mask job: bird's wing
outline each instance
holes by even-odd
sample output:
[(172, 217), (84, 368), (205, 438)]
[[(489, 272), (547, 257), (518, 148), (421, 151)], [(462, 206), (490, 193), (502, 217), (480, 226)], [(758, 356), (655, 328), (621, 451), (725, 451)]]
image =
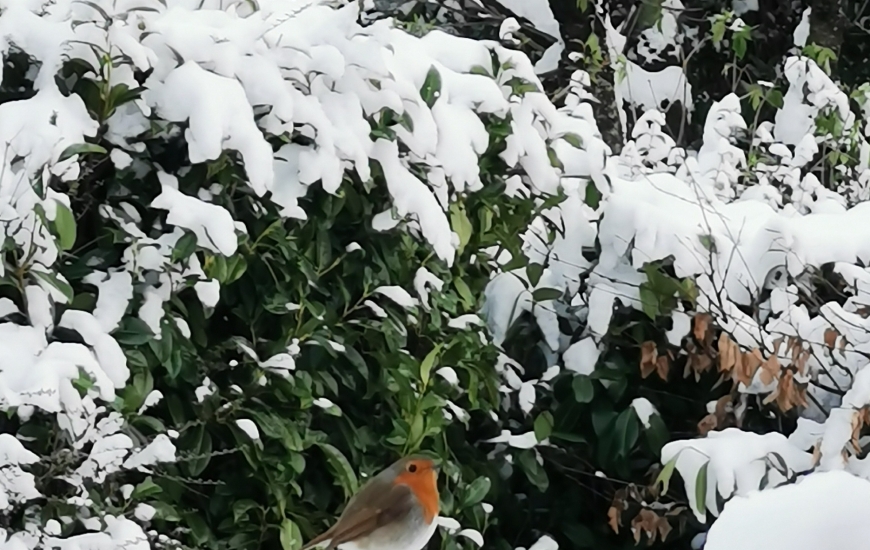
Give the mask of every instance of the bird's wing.
[(351, 501), (338, 521), (330, 530), (328, 549), (333, 549), (342, 544), (368, 535), (381, 526), (400, 520), (410, 511), (413, 504), (413, 496), (410, 489), (404, 485), (392, 485), (374, 493), (369, 497), (362, 499), (356, 498)]

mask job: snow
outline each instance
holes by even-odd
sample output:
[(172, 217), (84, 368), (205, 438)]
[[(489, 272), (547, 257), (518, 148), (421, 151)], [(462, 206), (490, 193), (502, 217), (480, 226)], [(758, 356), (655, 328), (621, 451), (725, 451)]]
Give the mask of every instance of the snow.
[(657, 414), (657, 411), (652, 403), (648, 399), (641, 397), (632, 400), (631, 405), (644, 427), (649, 429), (650, 425), (650, 419), (653, 414)]
[(196, 236), (198, 245), (225, 256), (231, 256), (236, 252), (237, 242), (233, 218), (227, 210), (220, 206), (208, 203), (196, 198), (185, 195), (177, 190), (177, 182), (173, 176), (165, 175), (162, 184), (162, 193), (151, 202), (152, 207), (169, 211), (167, 223), (191, 230)]
[(870, 537), (870, 524), (865, 520), (870, 512), (870, 481), (839, 471), (811, 474), (797, 483), (770, 490), (756, 492), (732, 499), (725, 506), (721, 515), (711, 528), (707, 536), (705, 550), (730, 550), (737, 547), (743, 550), (790, 550), (796, 548), (811, 548), (815, 550), (857, 550), (865, 548)]
[(409, 308), (416, 307), (418, 304), (417, 300), (410, 295), (407, 291), (400, 287), (396, 286), (384, 286), (376, 288), (373, 292), (376, 294), (382, 294), (397, 304), (405, 308)]
[(252, 440), (256, 441), (260, 439), (259, 431), (256, 425), (252, 420), (248, 419), (236, 419), (236, 425)]

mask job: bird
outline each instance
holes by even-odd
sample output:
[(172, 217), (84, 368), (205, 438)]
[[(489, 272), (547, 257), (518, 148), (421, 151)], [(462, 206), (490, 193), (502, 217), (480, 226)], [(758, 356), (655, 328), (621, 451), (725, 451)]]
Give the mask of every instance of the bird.
[(415, 455), (401, 458), (368, 481), (351, 499), (335, 524), (303, 546), (300, 550), (307, 550), (325, 544), (325, 550), (419, 550), (425, 547), (436, 530), (440, 504), (437, 483), (437, 468), (433, 461), (424, 457)]

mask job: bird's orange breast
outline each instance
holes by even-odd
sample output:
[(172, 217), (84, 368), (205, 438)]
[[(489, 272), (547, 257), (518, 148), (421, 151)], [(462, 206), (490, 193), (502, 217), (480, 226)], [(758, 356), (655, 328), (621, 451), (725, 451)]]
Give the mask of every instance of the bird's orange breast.
[(405, 485), (411, 489), (423, 511), (424, 519), (429, 525), (439, 513), (440, 504), (435, 471), (429, 469), (425, 471), (415, 473), (405, 472), (396, 477), (395, 483)]

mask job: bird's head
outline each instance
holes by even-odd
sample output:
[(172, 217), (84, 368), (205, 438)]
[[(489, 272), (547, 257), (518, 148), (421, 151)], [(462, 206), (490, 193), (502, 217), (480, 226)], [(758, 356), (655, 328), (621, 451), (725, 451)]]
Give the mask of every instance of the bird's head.
[(437, 467), (431, 459), (418, 456), (411, 456), (400, 460), (393, 465), (395, 475), (394, 483), (407, 486), (414, 494), (422, 508), (426, 522), (430, 523), (437, 515), (439, 511), (439, 495), (437, 485)]

